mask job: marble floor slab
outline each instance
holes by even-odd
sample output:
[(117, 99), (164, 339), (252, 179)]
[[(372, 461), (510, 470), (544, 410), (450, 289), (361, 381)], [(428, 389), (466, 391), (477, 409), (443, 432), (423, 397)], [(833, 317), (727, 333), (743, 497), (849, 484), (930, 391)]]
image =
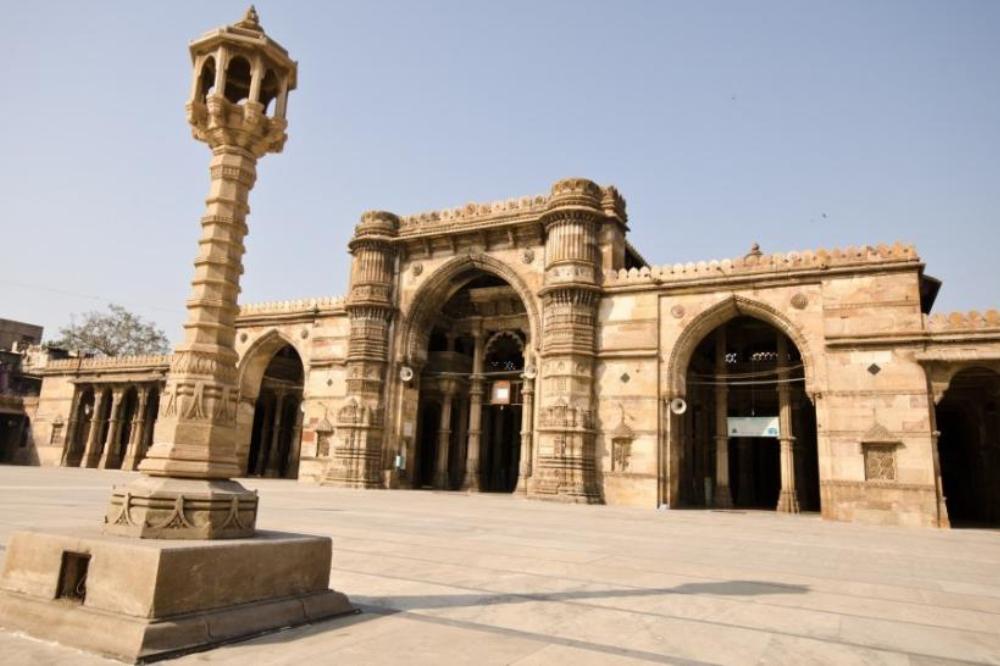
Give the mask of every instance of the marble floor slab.
[[(638, 664), (1000, 664), (1000, 531), (893, 528), (827, 522), (814, 515), (787, 516), (766, 512), (668, 511), (546, 503), (509, 496), (417, 491), (366, 491), (320, 488), (289, 481), (252, 479), (243, 482), (261, 492), (260, 528), (328, 535), (335, 541), (330, 583), (362, 609), (362, 614), (273, 634), (176, 659), (174, 663), (263, 664)], [(57, 528), (100, 522), (111, 486), (131, 478), (130, 472), (0, 466), (0, 557), (13, 530)], [(0, 656), (8, 664), (111, 664), (105, 659), (0, 630)]]

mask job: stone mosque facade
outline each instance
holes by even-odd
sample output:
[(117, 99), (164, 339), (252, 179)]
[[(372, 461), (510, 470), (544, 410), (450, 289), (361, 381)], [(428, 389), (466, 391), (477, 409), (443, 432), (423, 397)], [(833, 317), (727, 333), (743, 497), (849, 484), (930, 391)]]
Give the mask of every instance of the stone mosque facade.
[[(347, 297), (242, 305), (236, 324), (239, 359), (238, 447), (244, 475), (295, 478), (302, 482), (354, 488), (394, 488), (513, 493), (531, 498), (648, 507), (769, 508), (787, 512), (817, 511), (829, 519), (926, 526), (1000, 521), (1000, 312), (929, 315), (940, 282), (928, 276), (914, 247), (901, 244), (763, 255), (757, 248), (736, 259), (649, 267), (629, 241), (625, 201), (615, 188), (576, 178), (559, 181), (544, 195), (405, 216), (377, 210), (363, 214), (348, 248), (353, 260)], [(57, 360), (48, 363), (32, 427), (33, 460), (43, 464), (134, 469), (151, 443), (152, 424), (171, 398), (163, 393), (171, 356)]]
[[(614, 188), (576, 177), (557, 181), (546, 194), (411, 215), (374, 211), (363, 213), (347, 248), (353, 260), (347, 296), (241, 306), (236, 321), (237, 382), (236, 443), (242, 474), (349, 488), (509, 493), (531, 499), (672, 509), (705, 507), (820, 512), (826, 519), (920, 526), (1000, 523), (1000, 312), (930, 314), (940, 282), (926, 274), (915, 247), (897, 244), (764, 255), (756, 245), (742, 258), (651, 266), (630, 243), (625, 198)], [(151, 446), (156, 418), (175, 418), (180, 400), (170, 392), (171, 356), (54, 359), (46, 364), (29, 435), (20, 449), (3, 457), (31, 465), (135, 469)], [(192, 92), (195, 109), (206, 85), (239, 73), (196, 71)], [(262, 94), (249, 83), (241, 94)]]

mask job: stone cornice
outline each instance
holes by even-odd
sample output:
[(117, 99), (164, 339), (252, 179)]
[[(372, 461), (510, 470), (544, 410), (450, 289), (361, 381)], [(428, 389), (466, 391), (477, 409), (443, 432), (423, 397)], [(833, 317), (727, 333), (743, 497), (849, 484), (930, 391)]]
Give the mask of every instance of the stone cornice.
[(318, 315), (344, 312), (345, 301), (344, 297), (325, 297), (321, 298), (298, 299), (283, 301), (274, 301), (240, 305), (237, 317), (237, 324), (246, 325), (250, 319), (279, 316), (283, 317), (299, 315)]
[(49, 361), (45, 368), (39, 371), (41, 375), (62, 375), (69, 374), (76, 375), (88, 373), (143, 373), (168, 371), (174, 355), (147, 355), (61, 359)]
[(977, 311), (961, 312), (955, 312), (925, 315), (924, 320), (925, 329), (934, 333), (941, 332), (995, 332), (1000, 333), (1000, 311), (992, 308), (984, 312)]

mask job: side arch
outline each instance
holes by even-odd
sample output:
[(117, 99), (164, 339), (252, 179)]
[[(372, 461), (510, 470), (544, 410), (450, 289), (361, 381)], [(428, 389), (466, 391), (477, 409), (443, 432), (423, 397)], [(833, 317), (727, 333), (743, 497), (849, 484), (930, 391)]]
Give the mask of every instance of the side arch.
[(304, 375), (308, 373), (308, 367), (304, 350), (299, 347), (292, 338), (275, 328), (267, 331), (251, 344), (241, 357), (238, 366), (238, 381), (240, 389), (240, 400), (252, 403), (258, 396), (263, 377), (268, 365), (275, 353), (285, 346), (291, 346), (298, 354), (302, 362)]
[(807, 339), (799, 327), (777, 309), (765, 303), (733, 294), (710, 307), (695, 317), (683, 330), (673, 346), (667, 366), (669, 397), (684, 397), (686, 393), (687, 370), (692, 356), (702, 340), (717, 327), (738, 316), (749, 316), (768, 323), (784, 333), (796, 345), (803, 362), (806, 393), (812, 401), (816, 390), (816, 361)]
[(420, 364), (426, 351), (432, 315), (440, 309), (465, 284), (454, 282), (460, 275), (471, 270), (478, 270), (492, 274), (506, 281), (517, 293), (524, 305), (528, 316), (530, 337), (529, 346), (533, 351), (537, 347), (541, 328), (538, 304), (534, 293), (519, 274), (503, 262), (484, 254), (462, 256), (451, 259), (429, 276), (412, 297), (410, 310), (402, 315), (403, 324), (399, 347), (401, 356), (396, 360)]

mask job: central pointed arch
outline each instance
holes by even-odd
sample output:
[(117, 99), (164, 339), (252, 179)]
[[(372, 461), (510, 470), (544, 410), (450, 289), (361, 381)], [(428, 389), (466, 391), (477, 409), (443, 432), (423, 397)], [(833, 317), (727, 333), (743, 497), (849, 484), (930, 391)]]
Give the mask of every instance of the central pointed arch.
[(404, 323), (402, 329), (399, 361), (419, 361), (426, 352), (430, 325), (435, 312), (465, 285), (465, 281), (459, 279), (463, 274), (478, 271), (492, 274), (506, 281), (516, 292), (524, 304), (528, 317), (530, 338), (529, 347), (535, 350), (540, 336), (539, 309), (535, 295), (520, 275), (503, 262), (484, 254), (470, 254), (449, 260), (428, 277), (411, 298), (409, 311), (404, 313), (402, 319)]

